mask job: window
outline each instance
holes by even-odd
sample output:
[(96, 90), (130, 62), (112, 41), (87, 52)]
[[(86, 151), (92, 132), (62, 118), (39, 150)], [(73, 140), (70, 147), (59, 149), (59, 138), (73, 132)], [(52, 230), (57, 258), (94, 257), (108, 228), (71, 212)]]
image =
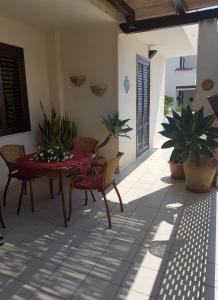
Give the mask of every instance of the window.
[(22, 48), (0, 43), (0, 136), (28, 131), (30, 130), (30, 126), (29, 113), (27, 93), (26, 82), (24, 59), (23, 49)]

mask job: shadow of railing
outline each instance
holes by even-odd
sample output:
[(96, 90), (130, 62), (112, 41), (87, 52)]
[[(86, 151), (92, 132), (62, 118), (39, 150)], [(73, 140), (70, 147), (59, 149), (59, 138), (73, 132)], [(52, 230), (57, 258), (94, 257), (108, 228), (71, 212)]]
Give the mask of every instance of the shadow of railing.
[[(178, 229), (164, 274), (158, 295), (158, 299), (162, 300), (181, 299), (197, 299), (214, 300), (214, 288), (209, 288), (207, 279), (208, 277), (208, 259), (215, 262), (215, 240), (210, 244), (211, 222), (215, 223), (216, 213), (216, 192), (212, 190), (209, 194), (198, 194), (188, 193), (185, 205)], [(210, 269), (210, 282), (214, 282), (215, 276), (215, 265), (214, 263)], [(210, 290), (210, 296), (208, 293), (208, 287)]]

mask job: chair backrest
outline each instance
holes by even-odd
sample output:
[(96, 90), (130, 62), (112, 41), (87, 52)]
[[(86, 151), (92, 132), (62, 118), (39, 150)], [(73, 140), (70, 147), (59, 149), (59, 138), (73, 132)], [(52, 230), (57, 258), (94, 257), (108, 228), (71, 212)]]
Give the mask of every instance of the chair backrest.
[(2, 157), (10, 171), (13, 171), (15, 168), (16, 160), (22, 156), (25, 155), (25, 150), (24, 145), (20, 145), (10, 144), (11, 145), (6, 145), (1, 147), (0, 150), (0, 156)]
[(96, 139), (88, 137), (76, 137), (73, 142), (73, 148), (75, 151), (79, 151), (85, 153), (95, 153), (96, 145), (97, 147), (98, 141)]
[(124, 153), (118, 152), (117, 156), (114, 158), (106, 162), (105, 165), (104, 170), (102, 175), (103, 181), (103, 186), (106, 187), (107, 187), (113, 183), (114, 174), (116, 170), (118, 167), (120, 158), (122, 157)]

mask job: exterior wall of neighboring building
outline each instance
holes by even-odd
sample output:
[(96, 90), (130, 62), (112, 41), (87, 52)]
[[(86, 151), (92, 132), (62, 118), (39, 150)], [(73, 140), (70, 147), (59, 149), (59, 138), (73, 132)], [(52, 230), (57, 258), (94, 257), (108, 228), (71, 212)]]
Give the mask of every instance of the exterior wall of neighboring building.
[[(176, 106), (176, 101), (178, 94), (179, 86), (181, 90), (188, 90), (188, 87), (192, 86), (190, 87), (196, 86), (196, 74), (197, 60), (197, 56), (188, 56), (190, 57), (185, 57), (185, 68), (180, 68), (180, 57), (171, 58), (167, 60), (166, 67), (166, 96), (174, 97), (174, 102)], [(187, 87), (186, 89), (184, 88)]]
[[(0, 42), (17, 46), (22, 47), (24, 51), (28, 98), (31, 126), (31, 131), (29, 132), (4, 136), (0, 136), (0, 146), (7, 144), (21, 144), (25, 145), (27, 153), (34, 151), (38, 140), (38, 124), (42, 117), (40, 105), (40, 101), (42, 102), (44, 107), (46, 110), (50, 108), (48, 80), (48, 67), (47, 62), (46, 41), (47, 37), (46, 33), (30, 26), (27, 26), (6, 18), (0, 17)], [(5, 185), (7, 173), (7, 170), (2, 160), (0, 160), (0, 170), (1, 176), (0, 185), (0, 189)]]

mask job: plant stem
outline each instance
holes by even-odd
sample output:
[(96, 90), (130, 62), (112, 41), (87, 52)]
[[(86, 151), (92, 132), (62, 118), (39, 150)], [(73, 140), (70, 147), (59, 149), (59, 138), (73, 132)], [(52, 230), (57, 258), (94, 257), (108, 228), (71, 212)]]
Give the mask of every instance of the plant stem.
[(96, 152), (101, 148), (105, 146), (111, 139), (112, 138), (112, 134), (110, 134), (102, 141), (104, 142), (102, 142), (98, 145), (97, 146), (95, 150)]

